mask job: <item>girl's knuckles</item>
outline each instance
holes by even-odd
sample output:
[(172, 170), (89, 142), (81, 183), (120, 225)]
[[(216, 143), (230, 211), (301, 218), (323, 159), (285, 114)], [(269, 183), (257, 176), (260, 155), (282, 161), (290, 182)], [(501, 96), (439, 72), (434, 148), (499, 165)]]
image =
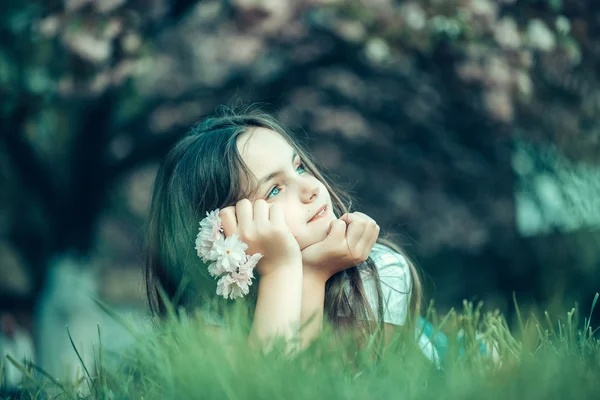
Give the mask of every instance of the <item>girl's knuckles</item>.
[(355, 258), (353, 261), (355, 264), (359, 264), (363, 262), (367, 259), (367, 256), (362, 255), (360, 256)]

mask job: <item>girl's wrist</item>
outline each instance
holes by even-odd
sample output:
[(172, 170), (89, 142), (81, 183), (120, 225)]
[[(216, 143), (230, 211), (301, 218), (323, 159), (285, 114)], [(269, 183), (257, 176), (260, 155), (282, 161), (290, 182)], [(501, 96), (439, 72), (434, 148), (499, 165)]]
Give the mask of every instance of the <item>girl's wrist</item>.
[(252, 343), (256, 343), (265, 348), (269, 348), (272, 339), (276, 336), (280, 336), (286, 339), (296, 340), (300, 325), (302, 290), (302, 274), (301, 261), (295, 262), (288, 262), (262, 265), (264, 274), (261, 274), (258, 284), (258, 294), (253, 322), (249, 338)]
[(307, 266), (303, 266), (303, 279), (305, 282), (308, 281), (314, 284), (325, 284), (326, 282), (332, 275), (328, 273), (328, 271), (321, 269)]
[(301, 258), (297, 257), (292, 257), (281, 260), (264, 260), (264, 263), (260, 267), (260, 271), (265, 271), (260, 274), (261, 279), (271, 276), (279, 276), (284, 277), (285, 275), (296, 276), (302, 276), (303, 271)]

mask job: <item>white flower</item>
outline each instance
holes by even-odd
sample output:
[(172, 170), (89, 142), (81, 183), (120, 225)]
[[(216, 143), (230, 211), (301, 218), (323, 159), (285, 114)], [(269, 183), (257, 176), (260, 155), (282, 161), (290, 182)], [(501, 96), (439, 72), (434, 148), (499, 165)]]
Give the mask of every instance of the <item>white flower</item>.
[(233, 299), (249, 294), (249, 288), (252, 284), (250, 277), (246, 274), (240, 274), (234, 273), (230, 275), (234, 283), (230, 287), (230, 298)]
[(207, 212), (207, 217), (200, 221), (200, 225), (199, 232), (196, 238), (195, 246), (198, 255), (204, 262), (211, 261), (216, 261), (216, 259), (211, 251), (213, 247), (214, 242), (223, 238), (222, 231), (222, 223), (219, 214), (219, 208), (211, 212)]
[(252, 269), (248, 269), (240, 268), (238, 272), (234, 272), (228, 275), (231, 277), (231, 284), (229, 287), (230, 292), (229, 295), (231, 299), (234, 299), (249, 294), (249, 288), (252, 284), (252, 278), (254, 277)]
[(252, 271), (256, 266), (258, 262), (263, 256), (262, 254), (258, 253), (255, 254), (251, 256), (248, 255), (244, 263), (240, 266), (240, 270), (248, 270)]
[(222, 236), (222, 221), (219, 215), (219, 208), (211, 212), (207, 212), (207, 217), (200, 221), (200, 233), (205, 240), (216, 240)]
[(211, 256), (216, 256), (217, 269), (223, 269), (228, 272), (232, 272), (241, 264), (246, 261), (246, 256), (245, 251), (248, 246), (239, 240), (237, 234), (234, 234), (229, 237), (224, 239), (220, 239), (214, 242), (212, 249), (209, 255)]
[(250, 256), (244, 252), (249, 246), (238, 239), (238, 235), (234, 234), (227, 238), (224, 237), (221, 220), (218, 214), (219, 209), (207, 213), (207, 217), (200, 221), (200, 227), (195, 243), (198, 256), (205, 262), (213, 261), (208, 265), (208, 273), (215, 278), (220, 278), (217, 283), (217, 295), (222, 296), (226, 299), (234, 299), (248, 294), (254, 275), (253, 271), (259, 261), (263, 256), (259, 253)]
[(222, 296), (226, 299), (234, 299), (249, 294), (249, 287), (252, 283), (248, 275), (244, 272), (245, 273), (239, 273), (227, 274), (221, 277), (217, 283), (217, 295)]
[(234, 282), (233, 278), (228, 274), (227, 274), (222, 277), (221, 277), (217, 283), (217, 292), (216, 290), (217, 295), (222, 296), (226, 299), (228, 299), (231, 291), (231, 285), (235, 283)]
[(215, 262), (213, 262), (208, 266), (208, 270), (210, 275), (216, 278), (228, 272), (224, 270), (224, 269)]
[(237, 265), (231, 273), (229, 273), (221, 266), (216, 263), (212, 263), (209, 267), (209, 272), (213, 277), (218, 277), (225, 273), (217, 283), (217, 295), (222, 295), (225, 299), (229, 298), (234, 299), (238, 297), (241, 297), (249, 293), (249, 286), (251, 286), (254, 275), (253, 271), (258, 261), (262, 258), (262, 254), (257, 253), (251, 256), (245, 255), (244, 259), (241, 263)]

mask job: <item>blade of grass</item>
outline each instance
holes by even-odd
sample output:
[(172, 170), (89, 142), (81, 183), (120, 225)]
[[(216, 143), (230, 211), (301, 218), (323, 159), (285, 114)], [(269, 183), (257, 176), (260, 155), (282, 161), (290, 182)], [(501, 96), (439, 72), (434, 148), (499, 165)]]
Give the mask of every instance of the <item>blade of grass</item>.
[(591, 321), (592, 315), (595, 307), (600, 296), (600, 293), (596, 293), (594, 298), (592, 304), (589, 316), (585, 325), (584, 332), (587, 332), (589, 328)]
[(525, 334), (525, 328), (523, 322), (522, 316), (518, 304), (516, 297), (516, 294), (513, 290), (513, 302), (517, 316), (520, 332), (522, 338)]
[(92, 299), (105, 313), (122, 326), (137, 339), (140, 338), (138, 330), (128, 321), (103, 302), (97, 299), (92, 297)]
[(34, 378), (27, 371), (24, 367), (9, 354), (5, 354), (6, 359), (8, 359), (10, 363), (18, 369), (21, 373), (32, 381), (35, 382)]
[(31, 368), (39, 373), (43, 376), (48, 379), (48, 381), (55, 385), (62, 390), (65, 394), (65, 396), (68, 391), (66, 387), (57, 379), (55, 378), (49, 373), (41, 367), (33, 363), (28, 363), (28, 365), (32, 367)]
[[(96, 368), (98, 379), (97, 381), (99, 385), (102, 385), (102, 389), (106, 389), (105, 378), (103, 372), (103, 362), (102, 358), (103, 348), (101, 334), (100, 326), (101, 325), (97, 324), (97, 329), (99, 342), (98, 355), (98, 364)], [(104, 390), (101, 391), (104, 392)]]
[(75, 345), (67, 325), (66, 327), (67, 333), (71, 344), (79, 360), (86, 375), (88, 379), (86, 381), (88, 387), (90, 391), (91, 394), (92, 392), (92, 387), (90, 382), (91, 380), (91, 376), (80, 354)]
[(438, 330), (436, 331), (441, 331), (441, 330), (445, 325), (450, 318), (452, 313), (455, 311), (454, 308), (451, 308), (450, 310), (438, 325), (436, 329)]

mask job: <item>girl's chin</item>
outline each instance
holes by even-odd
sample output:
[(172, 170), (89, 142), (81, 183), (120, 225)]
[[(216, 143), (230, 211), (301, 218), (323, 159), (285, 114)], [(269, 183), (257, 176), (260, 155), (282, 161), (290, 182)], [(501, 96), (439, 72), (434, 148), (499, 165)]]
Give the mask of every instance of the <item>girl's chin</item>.
[[(307, 235), (306, 240), (300, 240), (296, 237), (301, 249), (303, 249), (312, 245), (320, 242), (326, 239), (328, 235), (331, 222), (336, 219), (332, 216), (329, 220), (325, 220), (315, 221), (310, 233)], [(319, 224), (317, 226), (317, 221)]]

